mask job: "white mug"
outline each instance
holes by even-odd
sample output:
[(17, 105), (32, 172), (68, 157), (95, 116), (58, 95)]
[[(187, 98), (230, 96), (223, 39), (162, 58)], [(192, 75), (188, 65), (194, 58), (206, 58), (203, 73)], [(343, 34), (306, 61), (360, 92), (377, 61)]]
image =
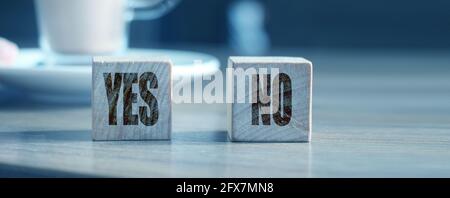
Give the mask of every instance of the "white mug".
[(46, 54), (47, 61), (61, 63), (73, 64), (75, 62), (85, 61), (87, 56), (98, 55), (107, 55), (124, 53), (128, 46), (128, 22), (134, 19), (154, 19), (159, 17), (171, 10), (180, 0), (35, 0), (39, 31), (39, 43), (41, 48)]

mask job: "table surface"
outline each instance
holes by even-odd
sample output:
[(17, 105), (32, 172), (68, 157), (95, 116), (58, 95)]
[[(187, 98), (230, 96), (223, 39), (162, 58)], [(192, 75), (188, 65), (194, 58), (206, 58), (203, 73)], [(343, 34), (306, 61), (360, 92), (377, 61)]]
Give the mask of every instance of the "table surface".
[[(276, 55), (303, 55), (314, 63), (312, 143), (232, 143), (228, 141), (225, 129), (226, 123), (226, 109), (223, 104), (203, 105), (173, 105), (173, 139), (168, 141), (91, 142), (91, 110), (89, 105), (67, 105), (38, 102), (21, 97), (7, 88), (2, 88), (0, 95), (0, 177), (7, 177), (450, 177), (450, 56), (448, 51), (397, 51), (293, 50), (272, 52)], [(220, 57), (224, 63), (225, 53)]]

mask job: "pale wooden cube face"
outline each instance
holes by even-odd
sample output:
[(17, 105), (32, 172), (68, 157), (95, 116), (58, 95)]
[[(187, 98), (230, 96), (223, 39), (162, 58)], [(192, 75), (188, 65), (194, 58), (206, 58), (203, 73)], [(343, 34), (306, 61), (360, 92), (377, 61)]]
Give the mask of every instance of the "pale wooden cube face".
[[(253, 84), (249, 87), (246, 84), (245, 98), (257, 96), (261, 96), (263, 89), (270, 89), (271, 93), (268, 98), (269, 102), (263, 101), (256, 103), (246, 100), (244, 104), (234, 101), (228, 105), (228, 128), (229, 136), (232, 141), (265, 142), (305, 142), (310, 141), (311, 127), (311, 104), (312, 82), (312, 63), (302, 58), (282, 57), (230, 57), (228, 66), (234, 69), (241, 68), (245, 70), (252, 68), (258, 70), (266, 68), (269, 73), (273, 68), (277, 69), (279, 78), (271, 76), (272, 79), (268, 81), (263, 76), (259, 76), (258, 81), (246, 81)], [(232, 87), (236, 98), (239, 97), (237, 92), (242, 89), (235, 80)], [(279, 85), (275, 86), (274, 79), (279, 79)], [(274, 92), (274, 87), (278, 87), (278, 93)], [(261, 107), (270, 109), (263, 110)]]
[(92, 102), (93, 120), (92, 124), (93, 130), (92, 136), (93, 140), (166, 140), (170, 139), (171, 131), (171, 71), (172, 65), (170, 61), (166, 59), (131, 59), (107, 57), (94, 58), (93, 67), (93, 81)]

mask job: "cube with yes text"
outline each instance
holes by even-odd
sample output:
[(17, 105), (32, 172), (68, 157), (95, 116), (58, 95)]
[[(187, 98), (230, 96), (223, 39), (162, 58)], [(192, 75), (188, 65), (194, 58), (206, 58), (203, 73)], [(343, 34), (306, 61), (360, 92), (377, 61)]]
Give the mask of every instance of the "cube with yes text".
[(171, 80), (172, 64), (170, 60), (166, 58), (152, 57), (147, 58), (129, 57), (93, 57), (92, 88), (92, 111), (93, 115), (92, 128), (92, 140), (169, 140), (171, 137), (172, 124), (171, 91)]

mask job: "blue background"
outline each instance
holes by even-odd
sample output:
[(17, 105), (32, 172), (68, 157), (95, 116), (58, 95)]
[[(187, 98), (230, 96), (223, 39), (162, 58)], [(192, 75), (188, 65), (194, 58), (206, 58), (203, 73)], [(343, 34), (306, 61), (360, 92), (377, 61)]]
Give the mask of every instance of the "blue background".
[[(317, 0), (313, 1), (297, 0), (265, 0), (261, 1), (266, 8), (266, 27), (273, 47), (287, 48), (296, 47), (353, 48), (450, 48), (450, 0), (431, 0), (427, 1), (417, 0), (339, 0)], [(186, 44), (197, 44), (227, 46), (228, 33), (227, 12), (232, 0), (184, 0), (176, 9), (163, 18), (152, 21), (141, 21), (133, 22), (131, 28), (131, 46), (138, 47), (149, 47)], [(0, 35), (17, 43), (22, 47), (37, 46), (37, 30), (35, 16), (34, 4), (32, 0), (16, 0), (12, 1), (0, 1)]]

